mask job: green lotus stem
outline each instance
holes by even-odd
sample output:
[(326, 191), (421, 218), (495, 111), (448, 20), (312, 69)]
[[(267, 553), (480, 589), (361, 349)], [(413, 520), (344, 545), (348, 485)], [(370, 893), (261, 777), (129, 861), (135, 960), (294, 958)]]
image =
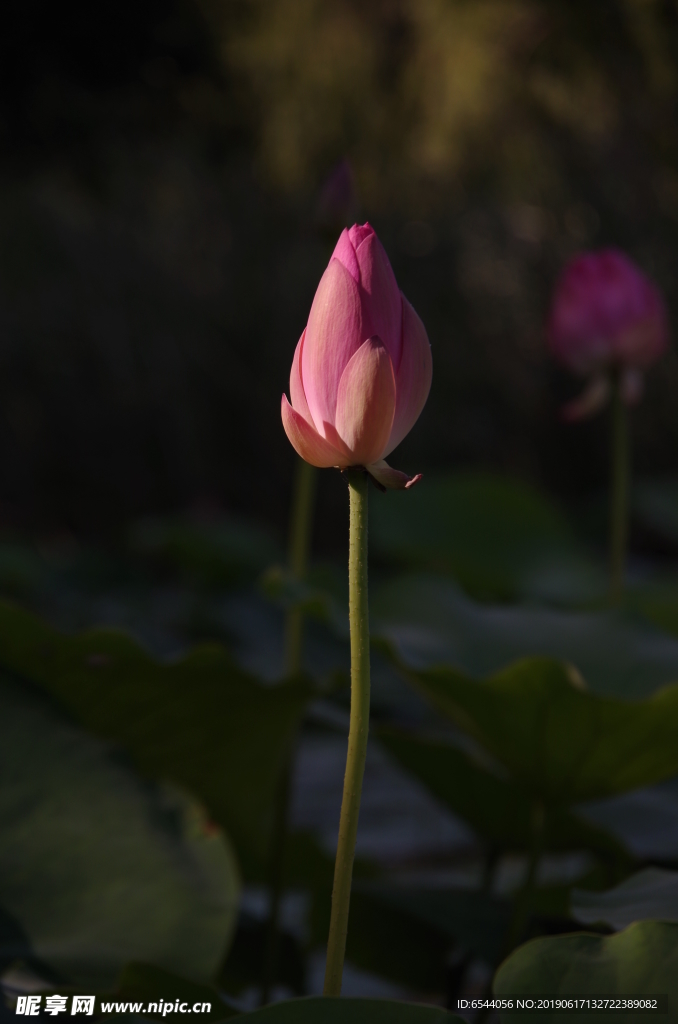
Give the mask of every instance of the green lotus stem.
[(347, 471), (350, 497), (349, 586), (349, 606), (351, 665), (351, 702), (348, 746), (335, 869), (325, 977), (323, 995), (340, 996), (348, 925), (352, 877), (361, 795), (367, 748), (370, 701), (370, 668), (367, 559), (368, 521), (368, 478), (364, 470), (352, 469)]
[[(303, 580), (307, 571), (311, 540), (317, 469), (298, 458), (295, 477), (289, 545), (289, 569), (296, 580)], [(286, 674), (293, 675), (301, 671), (303, 659), (303, 632), (304, 618), (302, 609), (292, 607), (287, 614), (285, 637), (285, 664)]]
[(612, 375), (611, 438), (611, 484), (610, 507), (610, 603), (614, 605), (620, 603), (623, 593), (628, 538), (630, 461), (630, 452), (627, 411), (622, 396), (619, 372)]
[[(261, 998), (261, 1005), (267, 1005), (277, 975), (279, 952), (279, 921), (284, 879), (284, 862), (289, 823), (289, 813), (295, 744), (293, 740), (282, 769), (274, 804), (269, 863), (269, 912), (266, 929)], [(317, 469), (298, 458), (295, 475), (292, 505), (288, 562), (290, 571), (296, 580), (303, 580), (307, 571), (311, 541)], [(303, 610), (293, 606), (287, 613), (285, 628), (285, 673), (289, 676), (299, 674), (303, 665)]]

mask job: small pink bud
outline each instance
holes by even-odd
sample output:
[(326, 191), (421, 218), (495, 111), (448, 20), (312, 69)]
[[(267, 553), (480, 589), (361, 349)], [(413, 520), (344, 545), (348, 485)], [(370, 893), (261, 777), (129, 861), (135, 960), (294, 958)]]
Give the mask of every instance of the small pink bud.
[(282, 419), (288, 438), (300, 456), (315, 467), (365, 467), (382, 487), (405, 488), (415, 482), (405, 474), (392, 469), (383, 460), (405, 437), (419, 417), (429, 394), (432, 374), (431, 350), (423, 323), (399, 290), (385, 252), (370, 224), (344, 229), (316, 292), (306, 328), (295, 351), (290, 380), (291, 405), (283, 394)]
[(641, 371), (653, 363), (666, 349), (668, 341), (668, 326), (665, 306), (660, 291), (626, 255), (614, 248), (581, 254), (565, 267), (555, 289), (548, 326), (549, 345), (555, 357), (575, 373), (595, 378), (581, 399), (573, 403), (566, 415), (572, 419), (591, 415), (608, 398), (601, 379), (614, 370), (622, 376), (622, 396), (628, 403), (638, 400), (642, 391)]
[(330, 230), (339, 231), (353, 220), (357, 213), (357, 196), (353, 172), (348, 159), (344, 158), (331, 171), (323, 183), (318, 200), (316, 211), (316, 220), (319, 227)]

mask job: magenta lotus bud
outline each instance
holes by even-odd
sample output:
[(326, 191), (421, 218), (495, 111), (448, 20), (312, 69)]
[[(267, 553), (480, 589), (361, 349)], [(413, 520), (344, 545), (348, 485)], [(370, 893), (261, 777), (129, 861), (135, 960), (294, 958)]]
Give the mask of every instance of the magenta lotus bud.
[(300, 456), (315, 467), (365, 467), (381, 487), (406, 489), (418, 480), (393, 469), (383, 461), (411, 430), (427, 401), (432, 379), (431, 351), (425, 328), (409, 302), (400, 293), (388, 258), (372, 227), (367, 223), (343, 231), (316, 292), (306, 328), (296, 347), (290, 378), (291, 404), (282, 396), (282, 420), (288, 438)]
[(334, 167), (326, 179), (321, 189), (316, 210), (316, 220), (319, 226), (338, 231), (345, 225), (350, 223), (357, 214), (357, 198), (353, 172), (349, 162), (345, 157)]
[(574, 372), (593, 378), (583, 395), (565, 410), (566, 418), (575, 419), (591, 415), (607, 400), (610, 390), (610, 372), (621, 374), (622, 396), (628, 403), (638, 400), (642, 391), (642, 372), (663, 353), (668, 343), (668, 326), (665, 306), (660, 291), (625, 254), (612, 248), (584, 254), (573, 259), (565, 268), (555, 288), (548, 328), (549, 345), (556, 358)]

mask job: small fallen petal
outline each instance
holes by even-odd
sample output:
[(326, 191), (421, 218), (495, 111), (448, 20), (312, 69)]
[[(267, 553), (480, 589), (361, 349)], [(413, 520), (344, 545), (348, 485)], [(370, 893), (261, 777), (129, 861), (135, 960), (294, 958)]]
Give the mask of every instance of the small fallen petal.
[(592, 379), (580, 396), (565, 405), (560, 412), (564, 421), (573, 422), (589, 418), (596, 414), (609, 400), (611, 388), (609, 378), (605, 376), (598, 376)]
[(409, 489), (422, 479), (422, 474), (418, 474), (412, 477), (389, 466), (383, 459), (367, 466), (366, 469), (377, 485), (382, 489)]

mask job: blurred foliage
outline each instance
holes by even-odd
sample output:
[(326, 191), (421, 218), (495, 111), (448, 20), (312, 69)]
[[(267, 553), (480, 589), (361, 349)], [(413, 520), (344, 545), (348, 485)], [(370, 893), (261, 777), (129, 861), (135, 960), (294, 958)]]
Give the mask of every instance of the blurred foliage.
[[(267, 921), (242, 912), (231, 951), (218, 975), (219, 990), (234, 996), (240, 996), (244, 992), (258, 988), (261, 983), (262, 971), (266, 949)], [(278, 939), (278, 955), (274, 983), (283, 986), (295, 995), (301, 996), (305, 993), (306, 971), (306, 950), (299, 938), (281, 928)]]
[(314, 691), (309, 683), (298, 679), (267, 688), (237, 666), (223, 650), (215, 646), (196, 648), (186, 658), (166, 665), (153, 660), (133, 640), (119, 631), (99, 629), (73, 637), (61, 635), (28, 613), (4, 603), (0, 610), (0, 663), (4, 670), (30, 680), (58, 699), (86, 728), (125, 747), (141, 771), (186, 786), (199, 797), (214, 820), (225, 828), (234, 841), (246, 875), (260, 873), (266, 861), (278, 775), (305, 708)]
[[(185, 976), (148, 963), (138, 962), (128, 962), (117, 975), (115, 988), (97, 989), (94, 1013), (95, 1019), (138, 1021), (165, 1019), (176, 1021), (180, 1018), (179, 1001), (187, 1003), (190, 1008), (182, 1012), (193, 1012), (190, 1005), (200, 1002), (210, 1008), (200, 1011), (206, 1021), (222, 1021), (241, 1014), (222, 998), (222, 994), (216, 988), (208, 983), (189, 979)], [(137, 1013), (121, 1012), (124, 1006), (131, 1002), (138, 1005), (155, 1003), (155, 1011)], [(69, 995), (84, 993), (79, 986), (59, 983), (59, 992)], [(114, 1011), (103, 1014), (102, 1003), (112, 1003), (117, 1006)], [(90, 982), (89, 992), (97, 986)], [(47, 989), (46, 994), (50, 995), (53, 989)], [(176, 1001), (177, 1010), (172, 1004)]]
[(0, 682), (2, 713), (3, 784), (0, 790), (1, 871), (0, 904), (16, 920), (27, 939), (17, 948), (17, 934), (2, 935), (3, 958), (25, 961), (73, 984), (100, 987), (114, 984), (125, 961), (134, 956), (199, 979), (207, 979), (215, 972), (230, 946), (236, 920), (240, 885), (239, 871), (228, 838), (208, 821), (202, 808), (188, 794), (166, 785), (158, 788), (142, 781), (111, 750), (76, 727), (35, 688), (2, 675)]
[[(206, 646), (162, 664), (122, 633), (104, 629), (69, 637), (14, 607), (0, 607), (0, 666), (39, 718), (45, 691), (79, 722), (47, 728), (63, 712), (45, 705), (41, 750), (16, 731), (5, 743), (17, 794), (16, 843), (42, 835), (74, 928), (104, 896), (113, 870), (99, 813), (128, 794), (139, 814), (123, 831), (152, 857), (161, 833), (181, 864), (166, 885), (184, 886), (190, 920), (206, 893), (188, 881), (202, 845), (225, 843), (194, 801), (233, 839), (246, 879), (263, 879), (279, 768), (317, 687), (304, 679), (281, 682), (282, 610), (296, 605), (323, 622), (308, 627), (307, 666), (325, 682), (346, 665), (345, 590), (331, 569), (295, 583), (280, 565), (293, 456), (279, 424), (279, 400), (330, 242), (317, 228), (317, 199), (324, 177), (341, 157), (349, 159), (363, 217), (376, 223), (402, 288), (425, 320), (435, 351), (434, 389), (421, 421), (394, 460), (406, 470), (433, 470), (413, 494), (373, 497), (374, 631), (397, 647), (400, 666), (437, 705), (439, 718), (397, 689), (392, 662), (374, 658), (383, 745), (448, 808), (471, 825), (483, 846), (525, 851), (529, 794), (547, 795), (546, 850), (585, 850), (596, 866), (578, 883), (602, 886), (633, 868), (620, 840), (572, 801), (639, 786), (675, 771), (673, 690), (654, 691), (678, 678), (678, 531), (676, 481), (678, 363), (671, 352), (648, 378), (648, 397), (633, 414), (634, 459), (645, 480), (634, 493), (632, 584), (623, 611), (603, 612), (602, 515), (583, 540), (548, 494), (558, 495), (586, 527), (582, 495), (601, 490), (607, 473), (605, 416), (575, 428), (560, 422), (558, 408), (578, 386), (550, 365), (542, 327), (553, 277), (575, 249), (606, 244), (623, 246), (658, 281), (675, 311), (678, 274), (678, 5), (669, 0), (391, 0), (362, 6), (351, 0), (146, 0), (98, 5), (95, 16), (72, 2), (57, 7), (11, 1), (0, 43), (0, 522), (0, 591), (62, 625), (125, 624), (158, 654), (176, 654), (198, 638), (227, 641), (232, 653)], [(348, 954), (356, 965), (419, 990), (453, 991), (450, 952), (494, 958), (508, 903), (480, 891), (398, 885), (359, 863)], [(517, 980), (549, 964), (552, 992), (561, 983), (560, 964), (576, 954), (579, 981), (604, 990), (610, 979), (589, 971), (602, 949), (624, 971), (672, 963), (673, 926), (644, 924), (612, 938), (567, 936), (530, 943), (503, 966)], [(310, 946), (325, 936), (333, 864), (311, 836), (291, 839), (285, 884), (308, 894)], [(451, 1021), (441, 1010), (385, 1003), (309, 1001), (257, 1011), (264, 1020)], [(264, 931), (242, 914), (232, 957), (205, 967), (232, 993), (254, 984)], [(2, 956), (43, 957), (43, 918), (0, 894)], [(345, 552), (346, 484), (330, 471), (321, 475), (315, 550)], [(85, 871), (48, 817), (68, 797), (92, 844)], [(530, 929), (570, 929), (567, 888), (539, 891)], [(126, 952), (190, 975), (201, 943), (168, 955), (151, 943)], [(306, 940), (287, 935), (280, 981), (301, 990)], [(594, 692), (579, 691), (565, 668), (538, 661), (504, 669), (524, 655), (544, 655), (574, 663)], [(95, 744), (97, 770), (72, 775), (81, 744)], [(49, 755), (60, 729), (71, 738), (55, 768)], [(79, 731), (83, 727), (119, 747), (130, 765)], [(345, 696), (324, 685), (323, 695), (338, 715)], [(644, 817), (621, 807), (630, 830), (642, 830)], [(150, 985), (148, 965), (125, 976)], [(121, 901), (108, 923), (118, 928), (127, 904)]]
[[(463, 950), (469, 951), (491, 965), (498, 963), (502, 949), (503, 937), (510, 922), (510, 905), (508, 901), (499, 899), (484, 891), (409, 886), (378, 881), (357, 886), (359, 900), (368, 901), (382, 909), (381, 916), (384, 928), (393, 927), (393, 921), (404, 921), (404, 926), (412, 929), (415, 921), (419, 927), (428, 926), (428, 930), (446, 937), (459, 945)], [(430, 975), (427, 986), (419, 983), (416, 987), (422, 990), (430, 986), (434, 990), (443, 988), (440, 978)], [(397, 978), (398, 967), (404, 980), (408, 976), (408, 968), (401, 965), (394, 965), (389, 976)], [(405, 941), (401, 938), (398, 946), (409, 952), (413, 936)], [(435, 958), (428, 952), (429, 967), (436, 967)], [(424, 953), (424, 947), (415, 941), (414, 946), (419, 945)], [(391, 911), (391, 915), (384, 913), (384, 908)]]
[(574, 667), (540, 657), (518, 662), (481, 683), (445, 666), (418, 672), (399, 662), (403, 671), (439, 711), (481, 744), (529, 797), (557, 807), (608, 796), (667, 779), (678, 774), (678, 752), (673, 741), (678, 713), (678, 685), (666, 687), (644, 701), (623, 701), (586, 692), (586, 684)]
[(572, 890), (571, 903), (573, 916), (584, 924), (607, 923), (616, 930), (620, 930), (638, 920), (653, 919), (678, 922), (678, 873), (655, 867), (651, 867), (631, 876), (614, 888), (605, 892), (591, 892), (583, 890)]
[(252, 1024), (329, 1024), (461, 1024), (462, 1019), (436, 1007), (389, 1000), (338, 998), (319, 998), (288, 1001), (269, 1006), (248, 1015)]
[(678, 546), (678, 478), (670, 478), (645, 480), (639, 482), (634, 489), (633, 498), (633, 511), (647, 529), (651, 529), (665, 542), (674, 547)]
[[(658, 921), (639, 921), (616, 935), (601, 937), (588, 934), (577, 934), (536, 939), (517, 950), (501, 965), (494, 981), (495, 995), (524, 995), (547, 994), (553, 996), (582, 995), (648, 995), (667, 994), (670, 1008), (678, 995), (678, 924)], [(651, 1015), (636, 1011), (615, 1013), (621, 1021), (629, 1022), (651, 1019)], [(535, 1020), (544, 1024), (561, 1018), (557, 1012), (534, 1013)], [(597, 1018), (594, 1013), (577, 1015), (587, 1024)], [(515, 1020), (517, 1015), (502, 1012), (501, 1021)]]
[[(631, 790), (677, 775), (674, 742), (677, 689), (669, 686), (645, 701), (629, 702), (587, 694), (584, 681), (573, 667), (545, 659), (525, 659), (480, 683), (444, 665), (424, 671), (413, 669), (390, 653), (402, 672), (434, 706), (460, 730), (478, 744), (472, 756), (461, 744), (427, 739), (421, 732), (408, 736), (403, 730), (379, 729), (379, 738), (389, 751), (435, 795), (466, 820), (486, 841), (490, 864), (508, 850), (516, 848), (539, 858), (550, 849), (585, 849), (599, 859), (605, 870), (588, 880), (595, 887), (627, 875), (632, 861), (622, 844), (598, 826), (588, 826), (573, 809), (574, 804)], [(566, 889), (549, 897), (543, 888), (530, 889), (537, 877), (527, 874), (524, 916), (521, 904), (523, 890), (519, 887), (514, 894), (514, 911), (492, 899), (491, 870), (485, 891), (446, 891), (432, 887), (425, 893), (395, 888), (387, 898), (426, 921), (447, 919), (451, 935), (466, 949), (494, 965), (520, 941), (545, 928), (539, 917), (560, 918), (558, 930), (572, 931)], [(386, 643), (379, 644), (389, 654)]]
[[(523, 787), (502, 776), (502, 772), (482, 764), (482, 755), (476, 758), (447, 742), (390, 727), (378, 729), (379, 740), (399, 763), (423, 782), (432, 793), (472, 826), (475, 832), (484, 839), (496, 856), (509, 850), (529, 852), (532, 843), (530, 799)], [(562, 807), (555, 805), (547, 809), (544, 826), (544, 850), (588, 849), (605, 860), (624, 864), (629, 856), (620, 843), (601, 829), (596, 828)]]
[(279, 555), (279, 551), (269, 533), (243, 522), (215, 516), (202, 519), (181, 518), (145, 520), (135, 524), (131, 531), (130, 546), (132, 553), (147, 558), (155, 563), (156, 571), (164, 568), (190, 585), (224, 588), (249, 581), (271, 565)]
[(396, 902), (377, 898), (371, 889), (357, 885), (351, 896), (351, 914), (345, 954), (349, 962), (373, 974), (387, 979), (411, 992), (445, 991), (447, 961), (451, 937), (437, 923), (433, 924), (407, 906), (398, 906)]
[(524, 606), (502, 606), (479, 604), (468, 599), (451, 580), (438, 576), (403, 573), (374, 588), (372, 600), (373, 634), (390, 639), (410, 663), (420, 665), (451, 664), (474, 676), (486, 675), (525, 655), (540, 655), (567, 660), (577, 666), (593, 692), (631, 698), (645, 696), (678, 678), (678, 646), (674, 639), (624, 613), (608, 611), (584, 612)]
[[(163, 999), (166, 1003), (178, 999), (193, 1004), (199, 1001), (210, 1004), (211, 1008), (208, 1012), (201, 1014), (205, 1020), (212, 1021), (225, 1020), (238, 1014), (223, 999), (215, 987), (195, 982), (157, 967), (142, 963), (128, 963), (121, 972), (113, 999), (128, 1001), (142, 1001), (146, 1003)], [(176, 1018), (180, 1016), (161, 1012), (156, 1014), (145, 1014), (145, 1018), (160, 1019), (168, 1016)]]
[[(587, 778), (575, 737), (598, 766), (597, 784), (548, 803), (545, 819), (544, 852), (587, 855), (566, 885), (539, 887), (524, 936), (578, 927), (570, 916), (569, 893), (572, 884), (596, 889), (623, 879), (636, 865), (625, 838), (645, 829), (642, 807), (619, 808), (625, 823), (602, 828), (603, 812), (572, 805), (581, 799), (647, 784), (675, 771), (672, 743), (665, 744), (656, 728), (671, 731), (672, 716), (661, 709), (671, 690), (644, 702), (610, 700), (573, 688), (562, 668), (537, 661), (502, 672), (491, 684), (474, 679), (532, 650), (568, 659), (590, 677), (594, 692), (637, 697), (653, 693), (678, 674), (678, 652), (672, 639), (628, 618), (628, 614), (493, 603), (519, 595), (536, 564), (543, 579), (567, 554), (601, 572), (558, 508), (533, 489), (502, 478), (454, 474), (431, 480), (429, 494), (421, 489), (415, 516), (373, 501), (376, 559), (372, 614), (375, 635), (395, 642), (401, 655), (396, 661), (422, 692), (443, 685), (433, 704), (443, 702), (457, 732), (415, 697), (408, 703), (396, 686), (392, 654), (374, 661), (379, 724), (374, 738), (439, 801), (474, 829), (477, 857), (493, 859), (529, 852), (532, 787), (547, 784), (550, 764), (576, 760), (578, 781)], [(318, 692), (338, 712), (346, 695), (331, 684), (317, 689), (299, 681), (265, 686), (224, 652), (204, 647), (166, 665), (156, 661), (120, 632), (100, 629), (66, 637), (17, 608), (6, 604), (0, 615), (0, 665), (48, 690), (88, 728), (124, 748), (144, 774), (187, 786), (234, 839), (246, 879), (264, 880), (272, 802), (280, 755), (298, 726), (309, 698)], [(116, 553), (73, 544), (30, 546), (9, 538), (5, 592), (17, 591), (58, 620), (65, 606), (88, 610), (81, 623), (94, 622), (114, 596), (141, 635), (154, 602), (171, 599), (163, 612), (181, 645), (191, 637), (198, 605), (207, 637), (230, 631), (235, 658), (249, 662), (253, 650), (274, 649), (282, 634), (282, 615), (262, 616), (269, 600), (284, 609), (297, 605), (324, 623), (325, 634), (309, 632), (309, 664), (329, 682), (346, 657), (346, 597), (344, 576), (333, 566), (317, 566), (301, 584), (278, 566), (257, 577), (269, 558), (279, 557), (275, 543), (249, 524), (213, 513), (143, 521), (131, 530)], [(455, 991), (449, 956), (497, 962), (512, 910), (508, 894), (441, 883), (423, 885), (390, 879), (377, 865), (359, 862), (347, 952), (353, 965), (416, 992)], [(294, 993), (304, 992), (307, 950), (322, 944), (327, 933), (333, 863), (311, 835), (293, 835), (285, 869), (285, 889), (307, 894), (307, 937), (284, 933), (278, 982)], [(258, 984), (265, 939), (265, 922), (243, 913), (232, 952), (216, 973), (221, 989), (239, 997)], [(646, 595), (659, 577), (647, 574), (630, 591), (631, 604)], [(639, 735), (651, 730), (651, 758), (670, 757), (654, 774)], [(523, 765), (502, 747), (512, 731)], [(426, 575), (397, 574), (402, 565), (436, 570)], [(10, 932), (6, 950), (22, 948), (19, 933)], [(461, 591), (456, 580), (485, 600), (481, 605)], [(581, 605), (587, 591), (573, 588), (570, 599)], [(455, 668), (426, 670), (424, 666), (443, 661)], [(15, 566), (29, 566), (19, 588)], [(632, 771), (636, 755), (645, 761), (639, 774)], [(189, 602), (177, 618), (178, 595)], [(475, 720), (482, 710), (495, 724)], [(517, 718), (501, 702), (515, 702)], [(567, 605), (561, 591), (550, 600)], [(259, 617), (243, 625), (254, 607)]]
[(468, 593), (478, 598), (501, 600), (526, 598), (570, 605), (600, 599), (605, 593), (605, 577), (600, 568), (587, 555), (562, 512), (538, 491), (520, 482), (487, 474), (442, 474), (425, 480), (427, 484), (403, 495), (378, 495), (372, 502), (372, 550), (390, 561), (415, 569), (444, 571), (456, 578)]
[[(669, 117), (677, 86), (672, 45), (676, 22), (672, 3), (603, 3), (593, 11), (585, 3), (483, 0), (479, 3), (408, 2), (362, 7), (340, 0), (327, 4), (313, 0), (250, 4), (246, 10), (205, 0), (203, 7), (215, 32), (224, 64), (249, 87), (257, 103), (259, 152), (270, 174), (288, 186), (315, 180), (316, 168), (335, 152), (352, 152), (367, 203), (384, 207), (409, 191), (442, 188), (460, 171), (489, 164), (507, 192), (520, 189), (527, 175), (544, 197), (562, 196), (568, 168), (564, 148), (569, 138), (609, 173), (611, 152), (628, 133), (641, 131), (648, 155), (674, 156), (658, 125), (662, 113)], [(642, 118), (651, 103), (662, 111), (650, 124)]]
[[(512, 851), (523, 853), (530, 847), (530, 801), (536, 792), (546, 795), (545, 850), (588, 854), (567, 885), (539, 887), (524, 936), (576, 929), (569, 907), (571, 883), (596, 888), (620, 880), (633, 869), (633, 859), (621, 841), (571, 804), (583, 799), (645, 785), (676, 772), (671, 687), (644, 701), (628, 702), (590, 694), (572, 684), (572, 670), (541, 660), (526, 661), (481, 683), (452, 668), (420, 669), (385, 652), (443, 714), (443, 719), (415, 717), (402, 729), (404, 705), (396, 690), (384, 690), (378, 739), (401, 765), (473, 828), (489, 861)], [(53, 694), (90, 730), (121, 745), (145, 775), (185, 784), (234, 838), (246, 879), (264, 879), (272, 802), (280, 759), (316, 689), (300, 680), (264, 686), (221, 650), (203, 647), (170, 664), (157, 663), (120, 632), (98, 629), (75, 637), (63, 636), (28, 613), (6, 604), (0, 613), (0, 666)], [(508, 896), (466, 887), (395, 882), (374, 866), (358, 861), (347, 956), (354, 965), (415, 992), (457, 992), (465, 968), (475, 957), (493, 964), (502, 955), (511, 907)], [(658, 663), (647, 643), (672, 642), (612, 618), (601, 631), (604, 614), (476, 605), (456, 589), (446, 567), (437, 577), (418, 577), (439, 596), (429, 606), (409, 576), (384, 578), (376, 596), (375, 634), (410, 641), (419, 621), (449, 640), (440, 586), (482, 619), (477, 641), (491, 637), (491, 616), (504, 616), (509, 632), (517, 614), (525, 617), (525, 631), (513, 634), (514, 652), (529, 649), (527, 641), (549, 645), (550, 616), (569, 624), (565, 647), (578, 664), (587, 664), (571, 635), (572, 622), (589, 637), (589, 663), (606, 669), (598, 685), (609, 692), (629, 690), (617, 679), (623, 663), (648, 693), (671, 678), (671, 659)], [(238, 556), (237, 537), (250, 535), (226, 520), (214, 519), (205, 530), (199, 521), (173, 519), (133, 535), (134, 557), (125, 570), (129, 585), (196, 586), (207, 606), (217, 608), (227, 593), (236, 606), (250, 600), (258, 561), (270, 548), (245, 545)], [(334, 865), (311, 836), (294, 835), (289, 843), (285, 873), (286, 889), (308, 894), (307, 939), (285, 934), (278, 981), (295, 992), (304, 991), (306, 951), (325, 940)], [(285, 607), (297, 603), (324, 620), (345, 643), (344, 595), (333, 571), (313, 572), (307, 584), (293, 586), (280, 569), (267, 574), (264, 590)], [(237, 995), (257, 984), (265, 938), (263, 923), (243, 915), (232, 952), (217, 972), (220, 988)], [(66, 578), (94, 594), (112, 584), (102, 558), (79, 548), (70, 564), (47, 553), (35, 554), (45, 576), (37, 590), (46, 594)], [(467, 586), (472, 587), (474, 558), (483, 566), (483, 534), (493, 537), (498, 560), (515, 542), (515, 518), (502, 519), (503, 484), (482, 480), (480, 488), (494, 487), (499, 499), (469, 549)], [(460, 489), (452, 505), (454, 514), (471, 525), (478, 500), (475, 485)], [(427, 538), (436, 506), (422, 506), (421, 535)], [(472, 744), (443, 724), (445, 716), (475, 740)], [(12, 931), (6, 948), (23, 949), (21, 935)], [(449, 968), (452, 949), (462, 965), (458, 976)], [(523, 490), (508, 487), (508, 511)], [(324, 687), (324, 700), (342, 702), (342, 695)], [(555, 530), (557, 552), (561, 537), (573, 538), (564, 525)], [(270, 643), (269, 633), (257, 630), (256, 644)], [(413, 529), (408, 536), (417, 551), (423, 549)], [(497, 647), (491, 657), (501, 659), (507, 652)]]

